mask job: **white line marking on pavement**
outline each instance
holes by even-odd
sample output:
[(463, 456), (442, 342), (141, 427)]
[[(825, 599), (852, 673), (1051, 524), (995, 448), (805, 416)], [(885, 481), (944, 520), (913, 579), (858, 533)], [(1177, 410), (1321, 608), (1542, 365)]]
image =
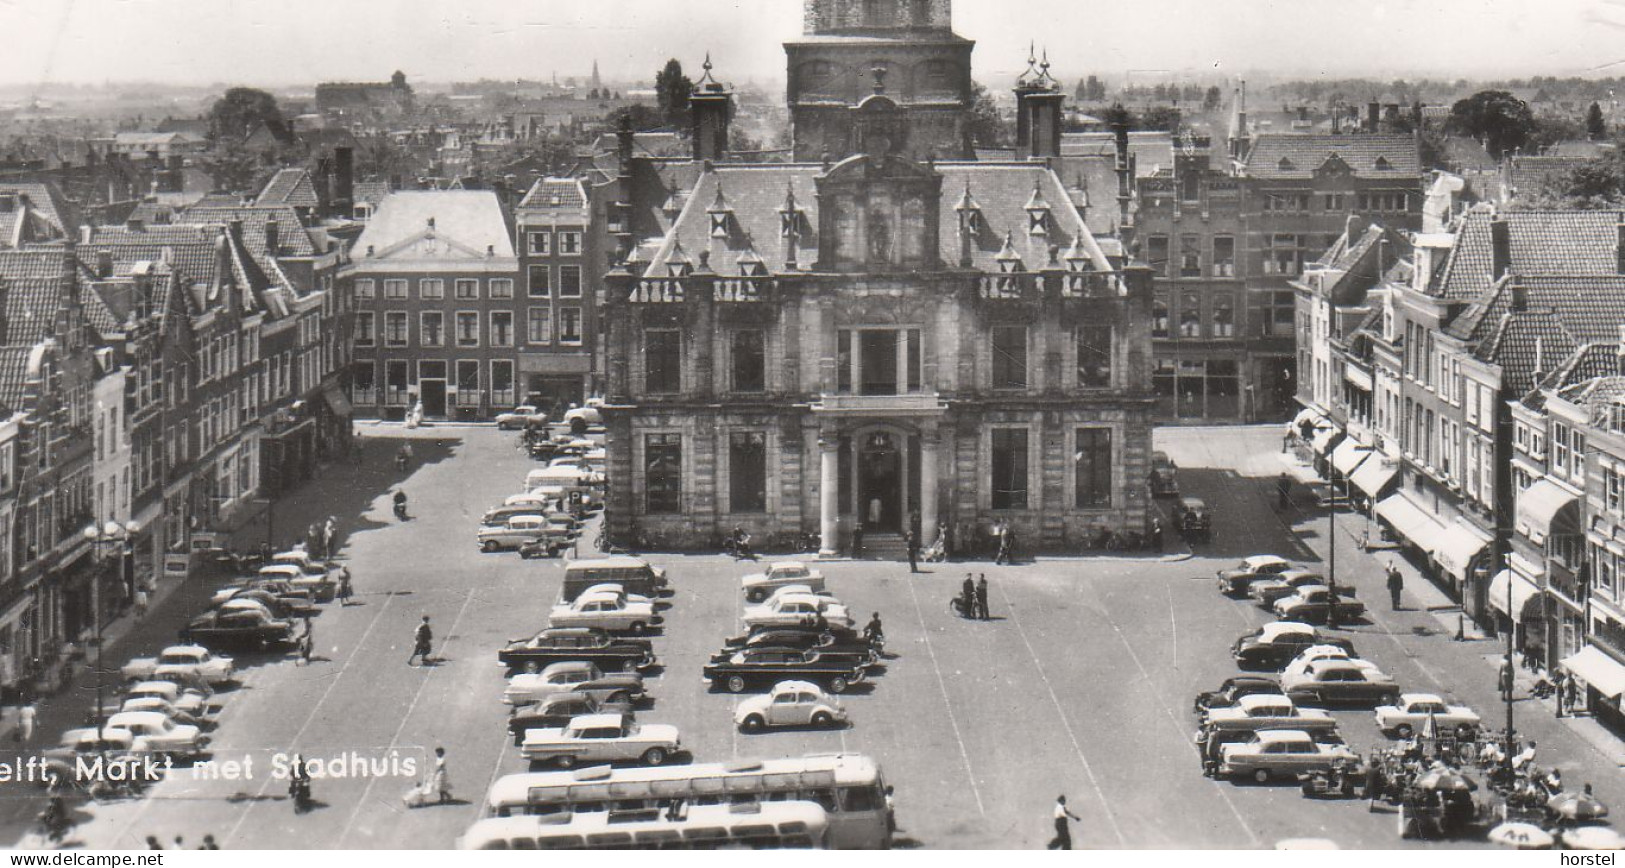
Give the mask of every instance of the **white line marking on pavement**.
[(969, 761), (968, 752), (955, 715), (942, 673), (929, 636), (929, 630), (924, 619), (913, 582), (907, 582), (908, 586), (930, 659), (943, 696), (945, 707), (962, 759), (970, 785), (980, 815), (986, 816), (985, 806)]
[(1039, 659), (1017, 614), (1016, 610), (1002, 582), (997, 585), (1008, 616), (1008, 620), (1014, 624), (1034, 666), (1057, 712), (1063, 727), (1082, 766), (1091, 787), (1100, 803), (1120, 847), (1128, 845), (1122, 830), (1116, 819), (1110, 803), (1099, 783), (1052, 685)]
[(1178, 661), (1178, 643), (1177, 620), (1175, 610), (1175, 605), (1172, 595), (1172, 582), (1165, 582), (1164, 586), (1167, 600), (1170, 623), (1171, 659), (1177, 669)]
[[(426, 674), (414, 692), (412, 700), (401, 716), (400, 722), (390, 740), (388, 748), (398, 747), (401, 734), (408, 723), (427, 686), (440, 667), (436, 665), (431, 671)], [(379, 778), (369, 777), (361, 795), (357, 798), (334, 849), (342, 849), (362, 808), (366, 803), (374, 784)], [(455, 635), (461, 620), (475, 596), (474, 591), (470, 590), (465, 593), (465, 600), (446, 632), (446, 637), (441, 646), (443, 650), (451, 636)]]
[[(1152, 683), (1151, 676), (1118, 625), (1105, 610), (1101, 599), (1096, 597), (1094, 609), (1109, 624), (1129, 655), (1144, 681), (1148, 684)], [(1259, 846), (1261, 842), (1234, 803), (1224, 786), (1219, 786), (1215, 790), (1235, 817), (1239, 826), (1247, 833), (1252, 846)], [(1153, 690), (1152, 694), (1156, 703), (1177, 733), (1184, 739), (1186, 730), (1162, 698), (1161, 694)]]

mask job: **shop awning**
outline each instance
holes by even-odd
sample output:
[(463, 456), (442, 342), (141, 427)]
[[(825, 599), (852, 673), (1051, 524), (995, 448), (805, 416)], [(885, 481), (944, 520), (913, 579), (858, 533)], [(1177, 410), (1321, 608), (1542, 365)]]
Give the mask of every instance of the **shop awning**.
[[(1525, 620), (1523, 614), (1531, 601), (1539, 598), (1541, 591), (1539, 587), (1528, 579), (1509, 569), (1501, 571), (1492, 579), (1487, 592), (1487, 601), (1491, 607), (1518, 622)], [(1507, 611), (1510, 597), (1511, 611)]]
[(1427, 552), (1434, 552), (1442, 538), (1444, 528), (1440, 522), (1402, 495), (1397, 494), (1380, 501), (1375, 508), (1376, 514), (1385, 521), (1399, 534), (1413, 545)]
[(1325, 455), (1330, 449), (1335, 441), (1342, 436), (1342, 432), (1332, 427), (1317, 429), (1310, 441), (1315, 454)]
[(1358, 466), (1375, 452), (1370, 448), (1351, 437), (1346, 439), (1332, 451), (1331, 462), (1334, 468), (1346, 477), (1353, 473)]
[(337, 386), (329, 384), (323, 387), (323, 394), (326, 402), (338, 417), (347, 419), (353, 417), (353, 408), (350, 402)]
[(1473, 560), (1491, 543), (1491, 539), (1483, 534), (1468, 522), (1459, 519), (1446, 527), (1440, 543), (1433, 555), (1443, 568), (1461, 582), (1466, 580), (1469, 566)]
[(1517, 494), (1515, 511), (1516, 531), (1538, 544), (1542, 544), (1550, 533), (1552, 523), (1559, 511), (1578, 500), (1578, 494), (1549, 479), (1544, 478), (1534, 482), (1528, 487)]
[(1379, 498), (1385, 489), (1397, 476), (1400, 470), (1400, 466), (1381, 457), (1374, 457), (1363, 462), (1349, 478), (1352, 483), (1369, 498)]
[(1318, 411), (1308, 408), (1301, 409), (1289, 425), (1294, 434), (1300, 432), (1304, 425), (1309, 425), (1317, 428), (1330, 427), (1331, 423)]
[(1611, 699), (1625, 694), (1625, 666), (1594, 646), (1588, 646), (1577, 653), (1560, 661), (1560, 665), (1604, 696)]

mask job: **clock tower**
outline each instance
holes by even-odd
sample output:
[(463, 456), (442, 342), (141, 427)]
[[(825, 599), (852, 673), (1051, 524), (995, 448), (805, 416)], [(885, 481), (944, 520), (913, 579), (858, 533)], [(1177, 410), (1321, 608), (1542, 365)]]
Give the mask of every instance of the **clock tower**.
[(904, 140), (891, 143), (899, 154), (922, 160), (933, 154), (944, 159), (969, 159), (972, 155), (968, 118), (972, 102), (971, 57), (974, 42), (956, 35), (951, 28), (951, 0), (805, 0), (804, 37), (785, 44), (788, 68), (788, 97), (796, 161), (815, 161), (826, 155), (836, 160), (857, 151), (855, 111), (860, 102), (877, 93), (876, 84), (883, 82), (884, 95), (904, 114)]

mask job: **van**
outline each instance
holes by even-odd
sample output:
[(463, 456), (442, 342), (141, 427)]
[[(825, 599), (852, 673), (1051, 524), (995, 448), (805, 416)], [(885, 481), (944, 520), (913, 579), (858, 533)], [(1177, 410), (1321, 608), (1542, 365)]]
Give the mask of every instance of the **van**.
[(627, 556), (573, 560), (566, 567), (561, 593), (561, 602), (573, 602), (584, 590), (594, 585), (612, 583), (620, 585), (626, 593), (656, 598), (667, 588), (666, 570), (651, 565), (639, 558)]

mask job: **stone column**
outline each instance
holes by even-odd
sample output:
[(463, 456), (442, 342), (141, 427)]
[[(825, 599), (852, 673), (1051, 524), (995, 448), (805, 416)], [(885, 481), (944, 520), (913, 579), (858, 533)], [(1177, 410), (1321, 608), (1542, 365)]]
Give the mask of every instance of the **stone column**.
[(821, 460), (820, 517), (821, 544), (819, 553), (821, 557), (834, 557), (838, 552), (838, 507), (839, 465), (838, 461), (839, 437), (833, 432), (826, 432), (821, 434), (818, 442)]
[(920, 442), (920, 456), (921, 478), (920, 482), (921, 502), (921, 519), (920, 542), (922, 546), (930, 546), (936, 542), (938, 523), (938, 449), (939, 443), (936, 428), (932, 426), (922, 431)]

